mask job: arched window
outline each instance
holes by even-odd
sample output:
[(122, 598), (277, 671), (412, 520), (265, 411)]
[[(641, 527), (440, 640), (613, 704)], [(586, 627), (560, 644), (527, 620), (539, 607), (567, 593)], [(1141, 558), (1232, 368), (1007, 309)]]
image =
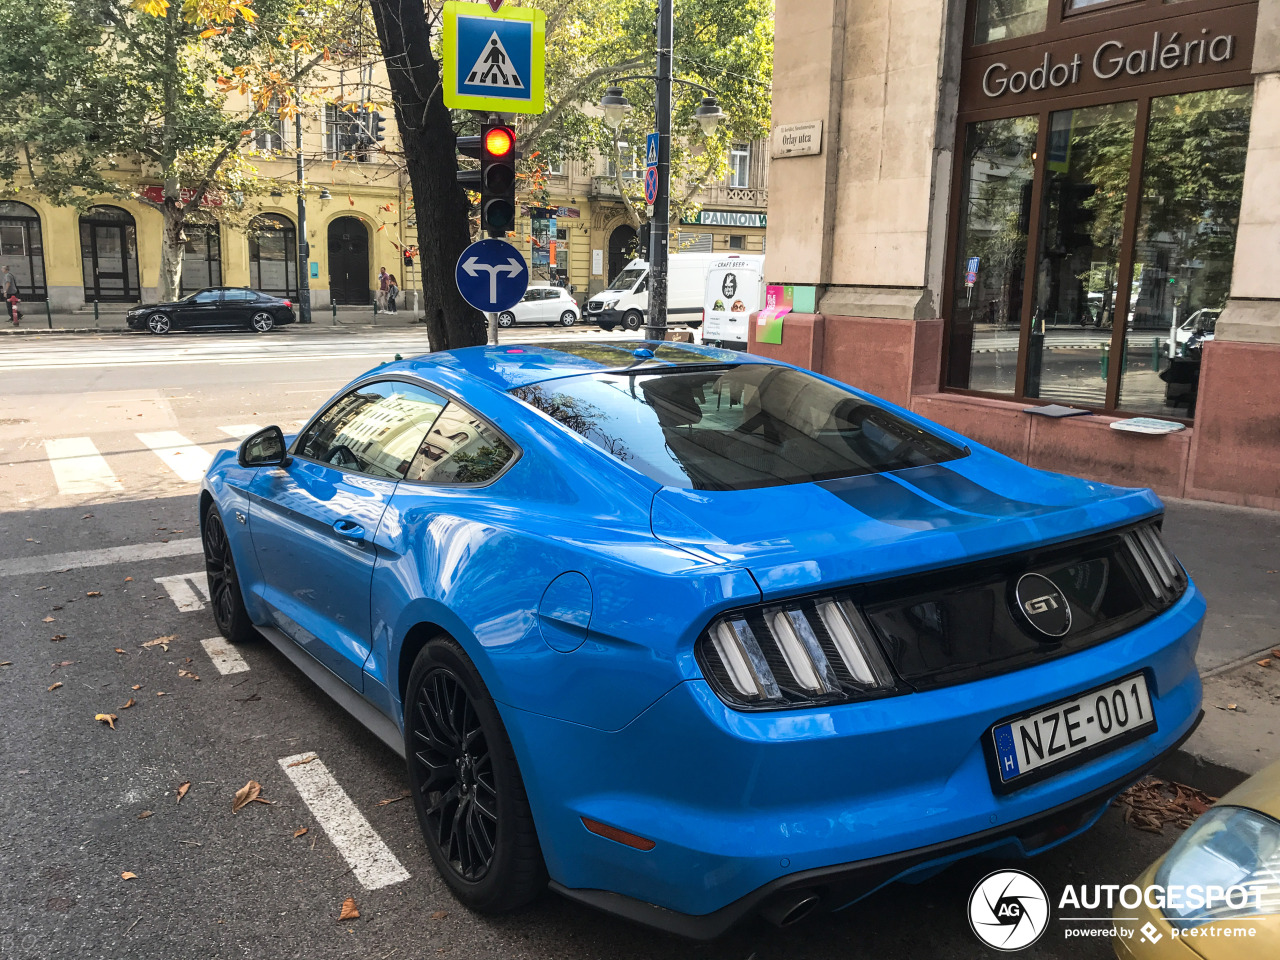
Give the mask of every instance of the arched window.
[(292, 298), (298, 298), (296, 230), (290, 219), (278, 214), (265, 214), (252, 218), (248, 228), (250, 273), (250, 286), (254, 289), (277, 296)]
[(180, 290), (185, 294), (209, 287), (222, 286), (221, 256), (219, 227), (215, 224), (189, 224), (183, 228), (186, 238)]
[(47, 298), (41, 228), (37, 211), (28, 205), (11, 201), (2, 201), (0, 205), (0, 266), (7, 266), (19, 285), (19, 296), (26, 300), (43, 300)]
[(86, 302), (130, 302), (138, 300), (140, 291), (136, 242), (136, 228), (133, 217), (125, 210), (112, 206), (94, 206), (80, 217), (80, 234), (85, 296)]

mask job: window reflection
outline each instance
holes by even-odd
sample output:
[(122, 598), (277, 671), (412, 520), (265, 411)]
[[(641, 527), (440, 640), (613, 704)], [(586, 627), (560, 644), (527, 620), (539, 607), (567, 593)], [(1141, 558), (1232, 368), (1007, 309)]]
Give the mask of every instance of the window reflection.
[(1020, 117), (970, 124), (966, 136), (966, 157), (950, 343), (948, 386), (1013, 394), (1015, 387), (1027, 241), (1038, 120), (1034, 117)]
[(1035, 276), (1032, 324), (1028, 350), (1024, 395), (1062, 402), (1100, 406), (1105, 403), (1111, 334), (1120, 295), (1119, 259), (1137, 105), (1130, 102), (1056, 112), (1050, 115)]
[(1024, 36), (1044, 30), (1046, 24), (1048, 5), (1048, 0), (979, 0), (977, 7), (974, 43), (979, 44)]
[(1135, 240), (1134, 292), (1120, 390), (1120, 407), (1131, 412), (1194, 416), (1202, 344), (1213, 338), (1216, 322), (1229, 294), (1247, 148), (1252, 94), (1249, 86), (1153, 99), (1143, 169), (1142, 197)]

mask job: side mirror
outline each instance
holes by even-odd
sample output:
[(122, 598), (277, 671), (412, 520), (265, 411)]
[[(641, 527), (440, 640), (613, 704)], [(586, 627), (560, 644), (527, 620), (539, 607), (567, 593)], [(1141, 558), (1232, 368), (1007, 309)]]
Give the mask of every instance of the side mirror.
[(238, 462), (241, 467), (287, 466), (291, 460), (287, 452), (282, 432), (278, 426), (269, 426), (251, 435), (242, 442), (238, 454)]

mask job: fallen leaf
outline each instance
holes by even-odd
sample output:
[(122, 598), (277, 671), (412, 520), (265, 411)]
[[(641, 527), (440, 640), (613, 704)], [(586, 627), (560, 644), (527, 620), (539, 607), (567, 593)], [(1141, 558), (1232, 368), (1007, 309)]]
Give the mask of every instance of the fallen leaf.
[(290, 768), (303, 765), (308, 764), (318, 759), (318, 755), (314, 755), (291, 762), (286, 766)]
[(65, 660), (57, 663), (52, 664), (51, 673), (62, 667), (73, 665), (80, 661)]
[(48, 623), (52, 622), (56, 622), (56, 619), (51, 616), (46, 616), (42, 622)]
[(259, 797), (262, 789), (261, 785), (256, 781), (250, 780), (234, 794), (232, 811), (236, 813), (245, 806)]
[(199, 681), (200, 677), (194, 673), (185, 669), (180, 668), (178, 672), (179, 677), (184, 677), (195, 681)]
[(126, 871), (121, 874), (121, 880), (130, 880), (138, 878), (136, 874), (130, 871)]
[(0, 666), (10, 666), (12, 665), (12, 661), (2, 661), (4, 662), (0, 662)]
[(129, 709), (135, 705), (135, 701), (132, 697), (119, 709)]
[(123, 578), (125, 582), (132, 582), (134, 578), (130, 577)]
[(128, 655), (124, 649), (118, 647), (114, 648), (114, 652), (123, 655)]
[(68, 635), (61, 634), (57, 634), (50, 638), (51, 642), (59, 642), (66, 639)]
[(141, 685), (139, 684), (134, 684), (131, 689), (135, 691), (137, 691), (141, 689)]
[(167, 694), (163, 691), (157, 691), (156, 694), (157, 697), (161, 697)]
[(168, 635), (166, 636), (158, 637), (150, 641), (145, 642), (140, 645), (144, 648), (159, 646), (167, 652), (169, 648), (168, 644), (176, 639), (176, 635)]
[(90, 591), (86, 593), (86, 597), (98, 597), (102, 596), (101, 591)]
[(50, 692), (55, 690), (63, 686), (63, 682), (56, 682), (47, 688)]
[(1272, 656), (1275, 657), (1280, 658), (1280, 649), (1272, 649), (1271, 652)]
[(138, 814), (137, 819), (145, 819), (150, 817), (153, 815), (153, 811), (148, 810), (144, 810)]
[(308, 833), (309, 828), (304, 826), (299, 828), (293, 835), (294, 839), (300, 837)]
[(95, 515), (91, 513), (82, 516), (82, 519), (87, 519), (91, 518)]
[(95, 720), (106, 723), (114, 730), (114, 721), (119, 718), (114, 714), (99, 713), (95, 715)]
[(431, 919), (438, 920), (444, 919), (448, 916), (447, 912), (443, 910), (437, 910), (432, 913)]
[(1270, 667), (1272, 662), (1271, 658), (1265, 658), (1255, 662), (1260, 666), (1263, 667)]
[(357, 919), (360, 915), (354, 898), (348, 897), (343, 903), (338, 921), (340, 922)]
[(48, 590), (50, 586), (46, 585), (41, 585), (43, 586), (38, 586), (35, 590), (40, 591)]
[(1227, 703), (1227, 710), (1234, 711), (1238, 710), (1238, 705), (1234, 703)]
[(385, 806), (402, 800), (408, 798), (412, 794), (408, 791), (406, 791), (395, 797), (382, 800), (377, 802), (376, 806)]
[(180, 785), (177, 791), (176, 802), (180, 803), (190, 789), (191, 783), (192, 782), (188, 781)]

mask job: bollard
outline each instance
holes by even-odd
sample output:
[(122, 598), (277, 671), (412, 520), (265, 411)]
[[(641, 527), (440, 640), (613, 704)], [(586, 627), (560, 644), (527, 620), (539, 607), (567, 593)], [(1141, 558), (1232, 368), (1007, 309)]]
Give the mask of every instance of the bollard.
[(48, 329), (52, 330), (52, 319), (50, 302), (47, 297), (45, 303)]
[(1109, 344), (1102, 345), (1102, 353), (1100, 362), (1101, 372), (1101, 377), (1105, 382), (1108, 378), (1109, 366)]
[(95, 327), (99, 319), (99, 304), (97, 300), (93, 301), (94, 311)]
[(331, 300), (332, 319), (332, 325), (338, 325), (337, 315), (336, 302), (332, 301)]

